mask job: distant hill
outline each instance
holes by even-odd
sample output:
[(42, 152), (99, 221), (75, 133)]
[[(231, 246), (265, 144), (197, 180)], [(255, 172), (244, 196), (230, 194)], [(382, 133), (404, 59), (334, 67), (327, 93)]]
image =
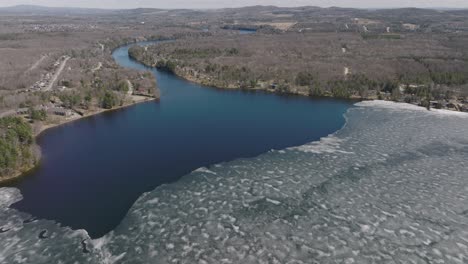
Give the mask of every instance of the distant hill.
[(50, 7), (31, 5), (16, 5), (18, 6), (4, 7), (0, 7), (0, 14), (10, 14), (33, 15), (74, 15), (95, 14), (102, 14), (114, 12), (116, 10), (105, 9), (83, 8), (54, 7)]
[[(0, 7), (0, 14), (13, 15), (96, 15), (103, 14), (126, 15), (149, 15), (164, 11), (168, 11), (177, 13), (186, 12), (201, 12), (210, 10), (186, 9), (169, 9), (147, 8), (121, 9), (108, 9), (86, 8), (62, 7), (50, 7), (34, 5), (17, 5), (9, 7)], [(254, 15), (260, 12), (274, 12), (272, 13), (287, 12), (291, 13), (300, 12), (350, 12), (362, 12), (369, 11), (384, 14), (393, 14), (398, 15), (418, 13), (421, 15), (429, 15), (435, 12), (440, 11), (464, 14), (468, 11), (467, 9), (443, 8), (402, 8), (380, 9), (361, 9), (337, 7), (322, 8), (315, 6), (285, 7), (267, 6), (256, 5), (258, 6), (250, 6), (235, 8), (229, 8), (213, 9), (210, 11), (233, 13), (231, 12), (241, 13), (248, 15)]]

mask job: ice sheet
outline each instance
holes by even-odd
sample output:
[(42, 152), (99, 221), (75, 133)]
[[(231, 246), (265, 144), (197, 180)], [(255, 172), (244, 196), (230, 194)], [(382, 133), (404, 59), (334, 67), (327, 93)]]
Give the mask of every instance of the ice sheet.
[[(239, 160), (199, 169), (173, 184), (165, 185), (141, 196), (118, 228), (101, 239), (90, 241), (85, 231), (74, 231), (45, 220), (22, 223), (29, 217), (6, 207), (21, 196), (15, 189), (0, 189), (0, 226), (13, 228), (0, 234), (0, 263), (22, 263), (25, 258), (34, 263), (74, 263), (197, 263), (468, 263), (468, 122), (460, 115), (441, 114), (437, 111), (415, 110), (410, 106), (379, 102), (364, 102), (347, 112), (347, 123), (343, 129), (325, 139), (299, 147), (267, 153), (256, 158)], [(47, 230), (47, 239), (39, 239), (42, 230)], [(85, 245), (88, 252), (84, 254), (82, 240)]]

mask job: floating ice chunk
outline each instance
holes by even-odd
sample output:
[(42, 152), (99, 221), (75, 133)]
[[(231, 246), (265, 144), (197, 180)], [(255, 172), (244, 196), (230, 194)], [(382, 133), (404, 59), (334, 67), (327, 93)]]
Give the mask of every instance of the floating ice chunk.
[(159, 202), (159, 198), (155, 197), (157, 198), (154, 198), (150, 200), (147, 201), (148, 204), (157, 204)]
[(216, 173), (212, 171), (205, 167), (202, 167), (197, 169), (193, 172), (207, 173), (211, 174), (216, 175)]
[(175, 244), (169, 243), (167, 244), (166, 245), (166, 249), (170, 250), (174, 249), (175, 246), (173, 245)]
[(361, 225), (361, 232), (365, 233), (369, 233), (371, 230), (371, 226), (367, 225)]
[(282, 203), (279, 201), (275, 200), (267, 198), (266, 197), (266, 201), (275, 205), (279, 205)]

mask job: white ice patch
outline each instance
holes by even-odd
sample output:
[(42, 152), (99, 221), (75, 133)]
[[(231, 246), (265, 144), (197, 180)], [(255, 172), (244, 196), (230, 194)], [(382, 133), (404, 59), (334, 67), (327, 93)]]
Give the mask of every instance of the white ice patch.
[(267, 198), (266, 197), (266, 201), (275, 205), (279, 205), (282, 203), (279, 201), (275, 200)]
[(308, 153), (322, 154), (323, 153), (333, 153), (352, 154), (352, 152), (344, 151), (345, 150), (340, 150), (340, 146), (341, 144), (344, 140), (332, 135), (320, 139), (320, 141), (314, 142), (304, 145), (296, 147), (290, 148), (292, 150), (297, 150), (302, 151)]
[(202, 167), (197, 169), (193, 172), (207, 173), (216, 175), (216, 173), (212, 171), (205, 167)]
[(10, 206), (10, 205), (19, 201), (23, 198), (19, 190), (15, 188), (0, 188), (0, 208), (5, 208)]
[(148, 200), (147, 203), (150, 204), (157, 204), (159, 202), (159, 198), (153, 198), (155, 199)]
[(448, 110), (444, 109), (435, 109), (431, 108), (430, 111), (423, 107), (412, 104), (398, 102), (378, 100), (374, 100), (370, 101), (363, 101), (355, 104), (356, 106), (361, 107), (375, 107), (388, 109), (394, 111), (416, 111), (428, 113), (443, 116), (453, 116), (465, 118), (468, 118), (468, 113)]

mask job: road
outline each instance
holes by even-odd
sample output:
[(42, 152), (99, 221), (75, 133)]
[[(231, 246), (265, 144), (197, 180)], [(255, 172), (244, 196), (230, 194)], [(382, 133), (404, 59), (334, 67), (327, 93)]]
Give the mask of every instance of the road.
[(127, 79), (128, 87), (128, 91), (127, 93), (130, 97), (133, 93), (133, 84), (128, 80)]
[(64, 69), (67, 62), (70, 58), (71, 57), (65, 57), (65, 59), (64, 59), (52, 78), (49, 83), (43, 91), (47, 91), (51, 90), (53, 86), (57, 79), (60, 75)]

